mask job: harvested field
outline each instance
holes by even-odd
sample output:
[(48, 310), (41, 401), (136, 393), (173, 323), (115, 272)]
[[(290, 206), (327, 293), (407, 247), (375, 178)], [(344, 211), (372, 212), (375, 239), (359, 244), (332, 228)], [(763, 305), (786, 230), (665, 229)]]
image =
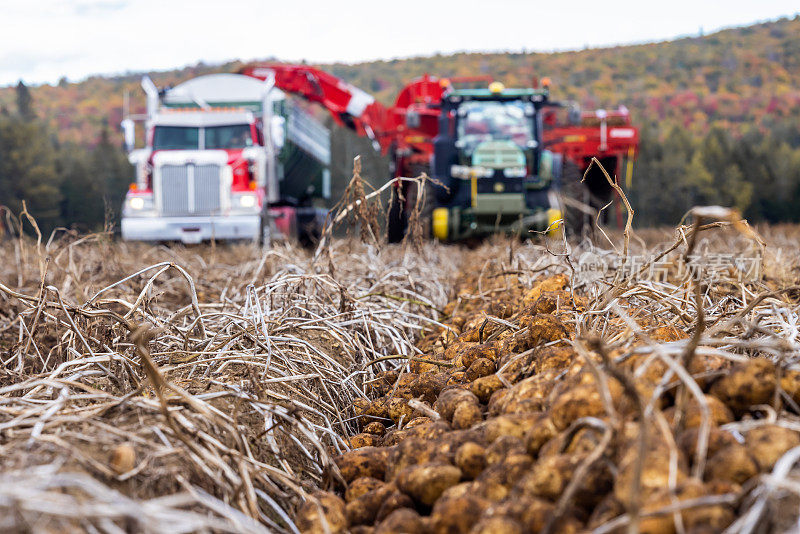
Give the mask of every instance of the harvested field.
[(3, 242), (0, 286), (0, 530), (48, 532), (521, 532), (720, 532), (786, 531), (800, 518), (800, 368), (798, 364), (798, 229), (791, 227), (761, 229), (760, 237), (723, 210), (695, 212), (709, 224), (573, 244), (490, 240), (473, 249), (431, 243), (390, 247), (333, 239), (317, 256), (285, 244), (265, 252), (252, 246), (154, 247), (117, 243), (100, 236), (63, 236), (45, 244), (23, 239)]

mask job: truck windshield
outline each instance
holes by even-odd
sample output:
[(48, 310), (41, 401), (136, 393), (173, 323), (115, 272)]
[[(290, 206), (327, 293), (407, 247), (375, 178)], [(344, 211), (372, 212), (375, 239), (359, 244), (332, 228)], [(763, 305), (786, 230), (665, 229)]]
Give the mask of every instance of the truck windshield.
[(230, 125), (211, 127), (205, 127), (205, 149), (238, 149), (253, 146), (253, 141), (249, 124), (238, 124), (236, 125)]
[(199, 148), (199, 128), (193, 127), (156, 126), (154, 134), (153, 145), (153, 150), (195, 150)]
[(523, 149), (528, 147), (529, 142), (533, 140), (532, 126), (533, 122), (530, 116), (533, 112), (533, 108), (530, 103), (516, 102), (473, 102), (465, 103), (459, 107), (458, 136), (458, 146), (464, 149), (468, 155), (482, 142), (506, 140), (511, 141)]

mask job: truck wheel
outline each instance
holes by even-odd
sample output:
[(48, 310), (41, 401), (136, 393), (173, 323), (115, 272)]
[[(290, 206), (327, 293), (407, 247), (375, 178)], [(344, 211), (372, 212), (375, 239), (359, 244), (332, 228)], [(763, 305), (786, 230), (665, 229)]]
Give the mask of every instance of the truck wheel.
[(405, 235), (408, 221), (404, 206), (401, 203), (397, 188), (393, 187), (392, 190), (390, 207), (387, 218), (387, 239), (389, 243), (398, 243), (402, 241)]
[(309, 225), (304, 225), (298, 229), (297, 235), (299, 244), (304, 248), (309, 249), (315, 248), (321, 239), (321, 229), (319, 225), (315, 224), (307, 224)]
[(273, 233), (272, 230), (272, 223), (271, 218), (266, 215), (262, 215), (261, 220), (259, 237), (258, 242), (260, 246), (265, 247), (270, 247), (272, 242)]

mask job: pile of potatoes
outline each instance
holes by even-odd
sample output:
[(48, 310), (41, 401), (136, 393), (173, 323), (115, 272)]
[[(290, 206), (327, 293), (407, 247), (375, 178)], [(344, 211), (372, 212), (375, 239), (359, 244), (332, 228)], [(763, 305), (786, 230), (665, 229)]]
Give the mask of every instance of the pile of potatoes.
[[(749, 480), (771, 470), (783, 453), (800, 444), (798, 433), (760, 418), (767, 406), (780, 401), (780, 390), (800, 404), (800, 374), (779, 374), (771, 360), (758, 357), (737, 362), (696, 354), (686, 366), (704, 395), (702, 403), (676, 379), (660, 384), (669, 367), (652, 353), (610, 352), (617, 374), (597, 371), (605, 365), (596, 350), (579, 355), (570, 342), (575, 336), (575, 317), (588, 303), (570, 292), (566, 275), (543, 277), (528, 289), (511, 277), (496, 277), (493, 287), (484, 280), (480, 299), (464, 291), (449, 305), (447, 327), (419, 341), (425, 356), (396, 371), (385, 372), (366, 385), (370, 398), (353, 406), (361, 431), (350, 438), (351, 451), (337, 457), (339, 487), (312, 495), (298, 511), (297, 523), (302, 532), (400, 533), (565, 533), (587, 531), (638, 509), (641, 533), (673, 533), (679, 528), (688, 533), (721, 532), (737, 515), (734, 498), (699, 504), (688, 502), (702, 497), (739, 495)], [(671, 341), (687, 337), (681, 330), (654, 322), (646, 326), (651, 339)], [(723, 426), (741, 419), (753, 420), (747, 432), (730, 432)], [(475, 287), (475, 280), (465, 279), (462, 288)], [(613, 532), (626, 530), (624, 519)], [(647, 406), (659, 387), (657, 401)]]

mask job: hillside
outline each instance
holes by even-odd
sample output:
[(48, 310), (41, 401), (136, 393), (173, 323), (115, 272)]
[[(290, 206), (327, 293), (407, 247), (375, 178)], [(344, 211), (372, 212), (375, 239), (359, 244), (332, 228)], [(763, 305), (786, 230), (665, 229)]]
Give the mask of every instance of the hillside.
[[(352, 64), (320, 65), (389, 104), (404, 81), (427, 72), (445, 76), (488, 74), (511, 86), (528, 85), (534, 75), (551, 77), (556, 97), (577, 100), (588, 108), (626, 105), (639, 123), (655, 121), (679, 124), (697, 135), (706, 132), (710, 124), (771, 126), (775, 120), (800, 117), (800, 17), (725, 30), (710, 35), (657, 43), (556, 53), (467, 53)], [(45, 85), (30, 88), (37, 110), (64, 142), (94, 144), (104, 124), (115, 130), (121, 116), (123, 93), (130, 90), (140, 110), (144, 102), (139, 86), (140, 74), (105, 77), (97, 76), (78, 83), (63, 82), (55, 86)], [(237, 70), (240, 62), (210, 66), (202, 64), (172, 71), (149, 73), (159, 86), (176, 83), (203, 73)], [(0, 88), (0, 106), (13, 107), (13, 87)]]
[[(800, 16), (671, 41), (556, 53), (465, 53), (362, 63), (319, 65), (389, 104), (405, 81), (428, 72), (441, 76), (489, 75), (511, 86), (528, 86), (534, 76), (552, 78), (554, 98), (577, 100), (586, 109), (627, 105), (643, 135), (630, 192), (639, 225), (675, 224), (693, 204), (720, 204), (736, 207), (753, 221), (800, 221), (800, 108)], [(112, 155), (109, 148), (122, 144), (118, 130), (125, 92), (132, 94), (132, 112), (144, 112), (144, 95), (139, 87), (141, 72), (115, 76), (95, 76), (80, 82), (30, 87), (33, 109), (56, 152), (63, 153), (47, 169), (52, 179), (43, 180), (61, 191), (60, 196), (20, 186), (20, 169), (0, 167), (0, 196), (7, 205), (18, 206), (23, 198), (39, 197), (40, 212), (53, 213), (53, 223), (102, 222), (99, 216), (79, 217), (85, 199), (73, 196), (83, 188), (72, 185), (77, 177), (93, 188), (98, 180), (119, 184), (131, 179), (120, 154)], [(335, 191), (345, 186), (354, 154), (366, 155), (365, 175), (380, 181), (387, 175), (386, 164), (374, 155), (366, 142), (335, 128), (333, 173)], [(210, 72), (235, 72), (243, 65), (236, 61), (219, 65), (201, 64), (171, 71), (149, 73), (160, 88)], [(0, 117), (25, 116), (18, 111), (16, 87), (0, 88)], [(97, 160), (100, 177), (82, 171), (89, 163), (80, 163), (83, 147), (97, 151), (104, 130), (108, 136)], [(124, 190), (106, 183), (96, 193), (113, 207)], [(38, 135), (35, 128), (25, 134), (9, 133), (7, 139), (16, 140)], [(72, 213), (63, 206), (71, 196), (78, 212)], [(105, 168), (115, 168), (112, 179)]]

